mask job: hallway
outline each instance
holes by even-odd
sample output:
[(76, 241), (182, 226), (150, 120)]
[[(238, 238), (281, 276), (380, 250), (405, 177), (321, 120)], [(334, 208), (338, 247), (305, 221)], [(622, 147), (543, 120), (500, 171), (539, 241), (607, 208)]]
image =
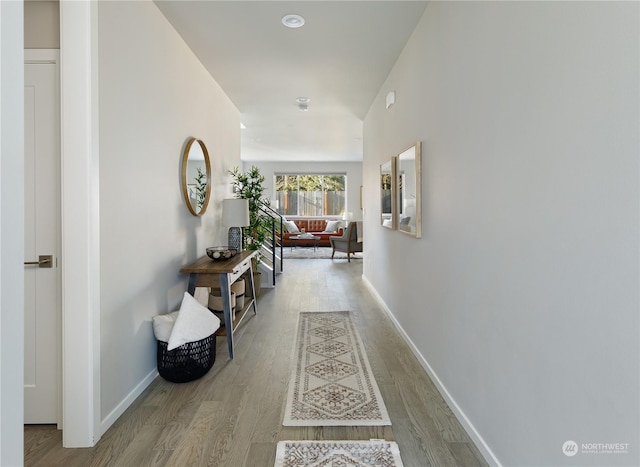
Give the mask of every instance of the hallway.
[[(277, 441), (291, 439), (364, 439), (379, 438), (398, 442), (405, 467), (487, 465), (388, 318), (361, 281), (362, 259), (354, 260), (287, 260), (276, 289), (263, 289), (258, 305), (258, 314), (248, 319), (236, 335), (236, 358), (229, 361), (225, 338), (218, 338), (216, 361), (211, 371), (198, 381), (179, 385), (157, 378), (92, 449), (61, 449), (61, 432), (49, 427), (26, 427), (25, 432), (25, 466), (32, 466), (188, 466), (192, 465), (270, 467), (274, 462)], [(291, 362), (291, 354), (298, 313), (302, 311), (337, 311), (350, 310), (365, 346), (367, 354), (393, 424), (386, 427), (283, 427), (282, 420)]]

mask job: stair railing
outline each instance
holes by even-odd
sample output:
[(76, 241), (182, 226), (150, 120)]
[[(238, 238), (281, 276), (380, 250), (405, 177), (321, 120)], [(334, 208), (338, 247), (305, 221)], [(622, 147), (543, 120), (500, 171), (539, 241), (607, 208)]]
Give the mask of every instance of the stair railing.
[(283, 272), (283, 245), (281, 241), (278, 241), (278, 232), (282, 240), (284, 229), (284, 218), (267, 203), (265, 202), (259, 206), (261, 213), (271, 218), (270, 225), (271, 229), (269, 241), (270, 247), (271, 262), (273, 266), (273, 277), (272, 279), (274, 287), (276, 282), (276, 275), (275, 270), (277, 262), (276, 261), (276, 253), (278, 246), (280, 249), (280, 272)]

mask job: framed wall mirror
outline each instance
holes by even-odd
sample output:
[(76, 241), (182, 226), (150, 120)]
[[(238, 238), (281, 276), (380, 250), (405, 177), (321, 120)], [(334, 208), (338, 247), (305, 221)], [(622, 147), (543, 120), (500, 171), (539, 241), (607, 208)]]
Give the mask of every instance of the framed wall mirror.
[(417, 142), (398, 155), (397, 162), (397, 210), (398, 216), (397, 227), (399, 231), (420, 238), (421, 236), (421, 142)]
[(381, 211), (381, 226), (391, 229), (396, 229), (396, 217), (394, 214), (396, 204), (395, 195), (395, 185), (394, 181), (396, 177), (395, 169), (396, 165), (396, 157), (392, 157), (391, 159), (380, 165), (380, 189)]
[(210, 197), (211, 189), (211, 168), (209, 156), (206, 146), (202, 140), (195, 138), (191, 138), (187, 143), (183, 153), (182, 162), (182, 190), (185, 202), (190, 212), (196, 216), (202, 216), (206, 211)]

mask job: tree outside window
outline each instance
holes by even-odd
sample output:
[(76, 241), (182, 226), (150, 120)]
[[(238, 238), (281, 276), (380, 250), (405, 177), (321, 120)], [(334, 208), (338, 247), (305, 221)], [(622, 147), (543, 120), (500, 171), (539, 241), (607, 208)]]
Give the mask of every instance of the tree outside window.
[(283, 215), (302, 216), (335, 216), (342, 215), (345, 210), (345, 197), (346, 175), (340, 174), (329, 175), (311, 174), (276, 174), (275, 178), (276, 196), (278, 203), (278, 212)]

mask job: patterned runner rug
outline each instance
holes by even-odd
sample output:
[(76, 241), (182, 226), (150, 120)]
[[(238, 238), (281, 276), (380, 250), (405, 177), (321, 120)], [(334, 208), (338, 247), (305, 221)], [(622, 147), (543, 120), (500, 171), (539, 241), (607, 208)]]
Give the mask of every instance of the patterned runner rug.
[(393, 442), (389, 442), (382, 440), (372, 440), (370, 441), (282, 441), (278, 443), (276, 456), (275, 467), (322, 466), (345, 466), (364, 467), (368, 466), (391, 467), (403, 467), (397, 444)]
[(345, 312), (302, 312), (299, 318), (297, 339), (294, 349), (294, 368), (288, 394), (284, 420), (284, 426), (352, 426), (391, 425), (390, 419), (374, 378), (361, 341), (349, 313)]

